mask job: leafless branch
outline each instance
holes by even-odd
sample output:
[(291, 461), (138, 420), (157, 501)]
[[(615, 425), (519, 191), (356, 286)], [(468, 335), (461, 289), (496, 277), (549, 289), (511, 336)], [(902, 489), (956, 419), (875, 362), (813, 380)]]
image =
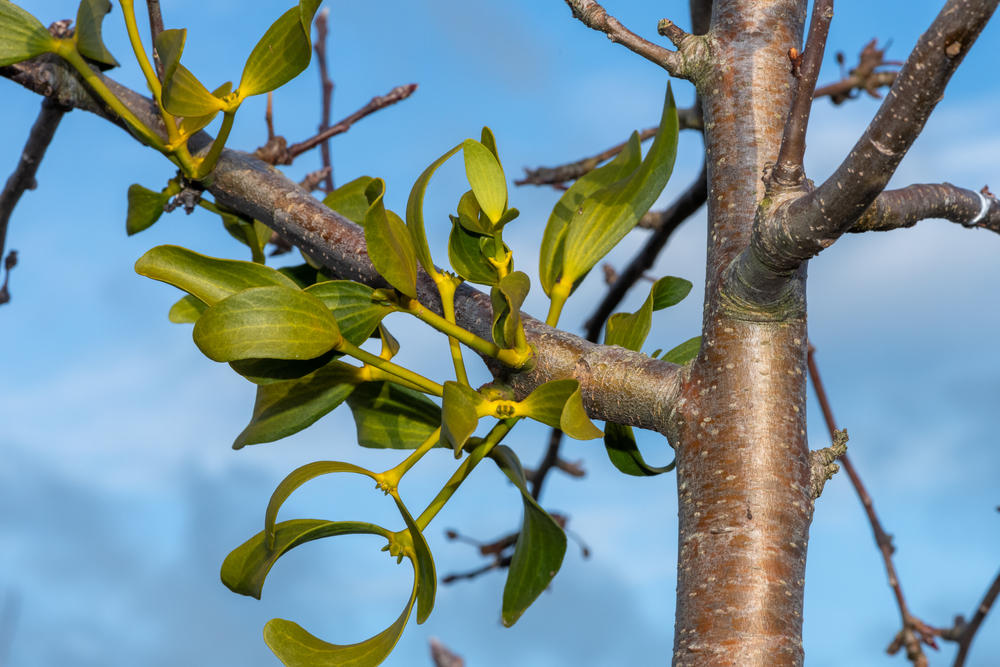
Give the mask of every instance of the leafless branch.
[(271, 164), (289, 165), (301, 154), (321, 144), (329, 138), (345, 132), (357, 121), (377, 111), (409, 97), (417, 89), (417, 83), (396, 86), (385, 95), (372, 98), (366, 105), (323, 131), (308, 139), (285, 148), (283, 145), (285, 141), (283, 137), (275, 136), (264, 146), (258, 149), (255, 154), (258, 158)]
[(158, 53), (155, 46), (158, 36), (164, 31), (164, 25), (160, 5), (160, 0), (147, 0), (147, 6), (149, 18), (154, 63), (157, 73), (161, 80), (164, 78), (164, 70)]
[(971, 620), (967, 622), (960, 616), (956, 619), (955, 628), (947, 631), (942, 635), (946, 638), (958, 642), (959, 648), (952, 667), (963, 667), (973, 640), (983, 621), (1000, 594), (1000, 572), (998, 574), (975, 611)]
[[(334, 84), (328, 74), (327, 49), (329, 8), (323, 8), (316, 17), (315, 24), (317, 32), (314, 48), (316, 54), (321, 86), (321, 121), (318, 129), (321, 134), (330, 127), (332, 107), (332, 97), (334, 89)], [(320, 144), (322, 167), (327, 170), (325, 178), (324, 191), (329, 192), (334, 189), (333, 173), (329, 138)]]
[(814, 91), (824, 53), (830, 23), (833, 16), (833, 0), (815, 0), (812, 11), (808, 37), (804, 52), (800, 55), (791, 48), (789, 55), (795, 80), (791, 106), (785, 125), (778, 155), (771, 175), (774, 183), (786, 187), (800, 187), (804, 179), (803, 159), (805, 150), (805, 137), (812, 105)]
[[(899, 73), (895, 70), (887, 71), (877, 69), (883, 67), (897, 67), (904, 64), (898, 61), (888, 61), (884, 59), (885, 49), (877, 48), (877, 40), (873, 39), (865, 45), (860, 53), (858, 65), (849, 72), (842, 80), (817, 88), (814, 93), (814, 100), (827, 95), (833, 104), (838, 105), (854, 97), (862, 91), (874, 98), (881, 99), (879, 89), (891, 87)], [(838, 62), (843, 62), (843, 53), (837, 53)]]
[(465, 661), (459, 656), (452, 651), (436, 638), (432, 637), (429, 641), (430, 647), (431, 657), (435, 667), (464, 667)]
[[(25, 191), (36, 188), (35, 176), (39, 165), (67, 108), (46, 98), (42, 102), (40, 111), (31, 129), (18, 163), (0, 195), (0, 257), (4, 257), (6, 238), (10, 219), (14, 209)], [(17, 263), (17, 253), (12, 251), (5, 259), (5, 278), (0, 291), (0, 304), (10, 301), (9, 286), (10, 271)]]
[[(935, 637), (940, 634), (940, 630), (925, 623), (910, 612), (906, 603), (893, 560), (894, 548), (891, 537), (884, 529), (875, 511), (873, 501), (846, 452), (840, 460), (863, 506), (870, 523), (877, 546), (882, 556), (887, 573), (890, 587), (893, 591), (902, 619), (902, 628), (887, 650), (892, 655), (902, 648), (906, 648), (908, 658), (918, 667), (926, 667), (927, 660), (923, 653), (922, 643), (937, 648)], [(814, 358), (815, 348), (810, 344), (808, 348), (807, 362), (809, 374), (827, 426), (832, 438), (838, 429)]]
[[(578, 160), (574, 162), (554, 167), (525, 168), (525, 178), (515, 181), (515, 185), (553, 185), (575, 180), (594, 169), (603, 162), (612, 158), (620, 153), (628, 143), (622, 142), (595, 155)], [(691, 129), (700, 130), (704, 127), (699, 106), (688, 108), (678, 109), (679, 129)], [(659, 128), (655, 126), (639, 131), (640, 140), (645, 141), (655, 136)]]
[(885, 231), (913, 226), (919, 221), (930, 218), (945, 219), (972, 228), (981, 228), (1000, 233), (1000, 201), (985, 187), (979, 192), (962, 188), (947, 183), (937, 184), (916, 184), (901, 189), (883, 191), (848, 231), (855, 233), (871, 231)]
[[(627, 29), (614, 17), (608, 14), (602, 6), (594, 0), (566, 0), (574, 16), (587, 26), (597, 31), (605, 33), (611, 41), (621, 44), (641, 56), (662, 67), (675, 76), (682, 76), (679, 52), (666, 49), (639, 36)], [(674, 45), (679, 45), (679, 40), (687, 35), (674, 25), (675, 30), (671, 33), (677, 38)]]

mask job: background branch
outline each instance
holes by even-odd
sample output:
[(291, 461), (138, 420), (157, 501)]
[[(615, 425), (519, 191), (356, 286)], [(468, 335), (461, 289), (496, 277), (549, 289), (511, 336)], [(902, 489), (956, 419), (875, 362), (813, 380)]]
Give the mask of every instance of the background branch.
[(159, 35), (163, 32), (164, 27), (159, 0), (147, 0), (147, 6), (150, 26), (152, 50), (155, 68), (160, 79), (164, 79), (164, 70), (158, 53), (155, 46)]
[[(627, 29), (614, 17), (608, 14), (602, 6), (594, 0), (565, 0), (571, 9), (573, 16), (592, 29), (605, 33), (612, 42), (618, 43), (665, 69), (673, 76), (681, 76), (680, 70), (681, 60), (678, 52), (666, 49), (639, 36)], [(683, 31), (676, 29), (675, 35), (682, 35)]]
[(5, 272), (4, 282), (0, 288), (0, 304), (10, 301), (9, 286), (10, 271), (17, 262), (16, 250), (5, 256), (6, 239), (10, 219), (14, 209), (25, 191), (36, 188), (35, 176), (42, 159), (67, 108), (50, 99), (44, 99), (41, 104), (41, 109), (31, 129), (18, 163), (0, 195), (0, 258), (4, 258)]
[[(321, 91), (321, 121), (319, 127), (320, 135), (329, 128), (332, 110), (332, 97), (334, 89), (334, 82), (329, 78), (326, 45), (327, 47), (329, 8), (323, 8), (318, 14), (315, 20), (317, 35), (314, 46), (320, 79)], [(331, 192), (334, 188), (330, 143), (328, 138), (320, 144), (322, 168), (327, 170), (324, 179), (324, 192)]]
[[(895, 67), (904, 64), (898, 61), (888, 61), (884, 59), (885, 50), (877, 48), (877, 40), (873, 39), (860, 52), (858, 65), (849, 71), (848, 75), (839, 81), (817, 88), (814, 93), (814, 99), (829, 95), (831, 103), (838, 105), (856, 96), (858, 92), (864, 91), (874, 98), (881, 98), (879, 88), (892, 86), (897, 76), (898, 71), (877, 71), (881, 67), (891, 66)], [(838, 63), (843, 63), (843, 53), (837, 52)]]

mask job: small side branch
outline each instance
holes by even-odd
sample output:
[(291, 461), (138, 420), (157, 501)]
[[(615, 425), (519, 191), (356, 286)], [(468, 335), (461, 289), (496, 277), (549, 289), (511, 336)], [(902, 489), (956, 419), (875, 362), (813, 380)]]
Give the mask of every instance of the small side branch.
[(942, 637), (956, 641), (959, 645), (959, 649), (952, 667), (964, 667), (972, 641), (983, 621), (1000, 594), (1000, 574), (999, 572), (976, 609), (971, 620), (967, 622), (960, 616), (956, 619), (955, 628), (945, 631)]
[[(323, 8), (318, 14), (315, 20), (317, 35), (314, 46), (319, 70), (321, 89), (321, 121), (318, 129), (320, 134), (329, 129), (332, 109), (332, 97), (334, 89), (334, 82), (329, 78), (326, 47), (327, 45), (329, 8)], [(330, 143), (328, 139), (320, 144), (321, 152), (322, 168), (326, 170), (326, 174), (324, 178), (324, 192), (331, 192), (334, 188)]]
[(17, 253), (13, 251), (5, 257), (6, 238), (10, 219), (14, 209), (25, 191), (36, 188), (35, 174), (61, 120), (68, 109), (46, 98), (42, 102), (40, 111), (32, 127), (18, 163), (0, 195), (0, 256), (5, 258), (5, 277), (0, 292), (0, 304), (10, 301), (9, 286), (10, 271), (17, 264)]
[(930, 27), (921, 37), (901, 70), (895, 83), (872, 122), (846, 159), (826, 182), (810, 193), (790, 202), (776, 217), (775, 226), (764, 230), (771, 238), (758, 240), (758, 247), (767, 254), (766, 263), (779, 271), (792, 269), (830, 245), (860, 217), (882, 191), (942, 97), (948, 81), (997, 7), (999, 0), (949, 0)]
[[(673, 76), (683, 76), (681, 69), (682, 61), (679, 52), (670, 50), (648, 41), (625, 28), (616, 18), (612, 16), (595, 0), (565, 0), (571, 9), (574, 17), (592, 29), (605, 33), (612, 42), (618, 43), (667, 70)], [(661, 30), (668, 29), (670, 38), (677, 46), (688, 35), (667, 20), (671, 28), (663, 28), (664, 24), (661, 20)]]
[(830, 23), (833, 16), (833, 0), (816, 0), (813, 7), (808, 37), (804, 52), (800, 55), (791, 48), (789, 55), (795, 80), (791, 108), (786, 121), (778, 155), (771, 175), (774, 183), (784, 187), (800, 187), (804, 180), (803, 160), (805, 149), (805, 138), (816, 84), (824, 53)]
[(916, 184), (901, 189), (885, 191), (878, 196), (875, 201), (847, 231), (854, 233), (873, 231), (885, 231), (913, 226), (919, 221), (931, 218), (944, 219), (971, 228), (981, 228), (1000, 233), (1000, 201), (985, 187), (979, 192), (958, 187), (948, 183), (936, 184)]
[[(878, 69), (884, 67), (898, 67), (904, 64), (898, 61), (885, 61), (885, 49), (878, 49), (877, 40), (872, 39), (860, 52), (858, 65), (854, 68), (840, 81), (816, 88), (814, 95), (814, 100), (827, 95), (835, 106), (857, 96), (862, 91), (874, 98), (882, 99), (878, 89), (891, 87), (896, 79), (898, 72), (894, 70), (887, 71)], [(837, 52), (838, 63), (843, 63), (843, 53)]]
[[(628, 142), (621, 142), (595, 155), (562, 165), (551, 167), (525, 168), (525, 177), (514, 182), (517, 185), (557, 185), (578, 179), (604, 162), (618, 155), (626, 146)], [(699, 105), (694, 107), (678, 109), (679, 129), (684, 130), (703, 130), (703, 122)], [(655, 126), (639, 131), (640, 141), (645, 141), (655, 136), (659, 128)]]
[[(893, 561), (894, 548), (891, 537), (884, 529), (875, 511), (872, 499), (848, 456), (845, 452), (839, 459), (853, 486), (863, 506), (870, 523), (876, 543), (883, 559), (890, 586), (893, 591), (902, 619), (902, 628), (888, 649), (889, 654), (893, 654), (905, 646), (908, 658), (916, 665), (928, 665), (923, 653), (922, 644), (926, 644), (936, 648), (935, 636), (940, 634), (939, 630), (925, 623), (910, 612), (906, 603)], [(839, 433), (814, 357), (815, 349), (810, 343), (807, 358), (808, 371), (829, 431), (835, 444)]]
[(159, 36), (164, 30), (164, 25), (160, 5), (160, 0), (147, 0), (147, 5), (150, 27), (154, 64), (158, 75), (161, 80), (164, 78), (164, 70), (158, 53), (156, 50), (155, 45)]

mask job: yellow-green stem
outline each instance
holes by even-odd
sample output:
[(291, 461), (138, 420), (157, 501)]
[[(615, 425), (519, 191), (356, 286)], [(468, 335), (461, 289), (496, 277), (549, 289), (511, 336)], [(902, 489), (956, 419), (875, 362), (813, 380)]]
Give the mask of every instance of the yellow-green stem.
[(160, 101), (161, 97), (161, 84), (143, 47), (136, 20), (133, 0), (121, 0), (122, 8), (128, 34), (136, 59), (144, 75), (155, 100)]
[(519, 416), (498, 421), (480, 445), (476, 447), (462, 463), (445, 485), (415, 521), (420, 530), (424, 531), (429, 524), (482, 459), (486, 457), (503, 439), (520, 419)]
[(546, 324), (552, 327), (557, 326), (563, 308), (569, 296), (572, 289), (572, 284), (561, 279), (553, 287), (550, 296), (550, 308), (546, 318)]
[(236, 111), (239, 108), (235, 109), (224, 111), (223, 121), (218, 134), (215, 138), (211, 147), (203, 159), (200, 159), (195, 180), (200, 180), (205, 178), (213, 169), (220, 156), (232, 128)]
[(144, 124), (114, 95), (79, 53), (74, 42), (70, 40), (59, 40), (57, 44), (56, 53), (66, 60), (69, 64), (75, 68), (94, 92), (117, 114), (149, 145), (159, 151), (166, 153), (165, 144), (158, 134)]
[[(455, 325), (455, 319), (454, 296), (457, 284), (450, 276), (438, 273), (434, 278), (441, 298), (444, 318), (449, 324)], [(453, 336), (449, 335), (448, 339), (457, 381), (469, 387), (469, 383), (459, 340)]]
[(531, 356), (529, 352), (501, 348), (494, 343), (486, 340), (448, 321), (427, 308), (418, 301), (402, 295), (399, 303), (402, 310), (414, 316), (434, 328), (457, 340), (479, 354), (495, 358), (503, 363), (516, 369), (524, 367), (530, 360)]
[(383, 482), (387, 488), (396, 489), (403, 476), (429, 451), (440, 441), (441, 429), (439, 426), (424, 442), (405, 459), (393, 468), (378, 475), (379, 481)]
[(366, 351), (352, 344), (345, 339), (336, 346), (336, 350), (378, 369), (402, 379), (410, 383), (421, 391), (430, 394), (441, 397), (443, 393), (443, 386), (419, 374)]

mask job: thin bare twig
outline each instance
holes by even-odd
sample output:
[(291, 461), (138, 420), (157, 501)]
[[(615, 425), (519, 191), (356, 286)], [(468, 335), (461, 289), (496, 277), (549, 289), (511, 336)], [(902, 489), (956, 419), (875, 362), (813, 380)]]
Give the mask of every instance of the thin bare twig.
[[(814, 100), (827, 95), (833, 104), (838, 105), (857, 96), (862, 90), (873, 98), (880, 99), (879, 89), (891, 87), (896, 79), (898, 72), (894, 70), (890, 71), (879, 71), (880, 67), (902, 67), (902, 62), (884, 60), (885, 49), (879, 49), (874, 38), (860, 52), (858, 65), (839, 81), (817, 88), (814, 93)], [(838, 52), (837, 57), (838, 62), (843, 63), (843, 54)]]
[[(600, 32), (604, 32), (611, 41), (621, 44), (639, 55), (664, 68), (673, 76), (682, 76), (680, 69), (682, 62), (678, 52), (666, 49), (639, 36), (627, 29), (614, 17), (608, 14), (602, 6), (594, 0), (565, 0), (571, 9), (574, 16), (587, 26)], [(688, 35), (671, 23), (670, 37), (676, 45)], [(660, 23), (664, 30), (668, 29), (663, 19)]]
[[(909, 611), (894, 565), (893, 558), (894, 548), (891, 537), (884, 529), (875, 511), (873, 501), (846, 452), (840, 460), (863, 506), (872, 528), (876, 544), (882, 556), (887, 573), (889, 584), (894, 594), (902, 619), (902, 628), (886, 651), (893, 655), (901, 648), (906, 648), (908, 658), (918, 667), (925, 667), (928, 661), (923, 653), (922, 643), (937, 649), (935, 637), (940, 635), (942, 631), (925, 623)], [(807, 361), (808, 371), (827, 426), (832, 438), (837, 429), (833, 414), (814, 357), (815, 348), (810, 344), (808, 348)]]
[(955, 641), (960, 645), (952, 667), (963, 667), (974, 638), (983, 621), (1000, 594), (1000, 574), (999, 572), (977, 608), (971, 620), (966, 623), (960, 615), (956, 620), (954, 630), (945, 631), (943, 637)]
[(417, 84), (413, 83), (395, 87), (385, 95), (372, 98), (365, 106), (346, 117), (322, 132), (304, 141), (284, 147), (284, 138), (280, 136), (274, 136), (267, 144), (256, 151), (255, 156), (262, 160), (271, 164), (291, 165), (296, 157), (320, 144), (331, 137), (346, 132), (357, 121), (377, 111), (409, 97), (417, 88)]
[[(0, 195), (0, 257), (4, 257), (6, 238), (10, 219), (14, 209), (25, 191), (36, 188), (35, 174), (61, 120), (68, 109), (47, 98), (42, 101), (39, 113), (31, 129), (18, 163)], [(10, 270), (17, 264), (17, 254), (13, 251), (5, 257), (5, 278), (0, 293), (0, 304), (10, 301), (9, 286)]]
[(788, 187), (801, 187), (805, 177), (803, 166), (805, 139), (816, 83), (823, 57), (830, 24), (833, 14), (833, 0), (814, 0), (807, 43), (801, 56), (791, 48), (789, 55), (795, 80), (791, 106), (785, 125), (779, 151), (771, 176), (774, 183)]
[[(318, 132), (322, 133), (330, 127), (332, 108), (332, 97), (335, 86), (328, 73), (327, 50), (329, 8), (323, 8), (316, 17), (315, 22), (317, 37), (313, 47), (316, 54), (321, 86), (321, 118)], [(334, 189), (333, 173), (329, 138), (320, 144), (322, 167), (327, 170), (323, 190), (328, 193)]]
[(267, 92), (265, 115), (265, 122), (267, 130), (267, 138), (268, 144), (274, 141), (276, 137), (274, 129), (273, 112), (273, 91)]
[(164, 70), (158, 53), (155, 46), (158, 36), (164, 31), (164, 25), (159, 0), (147, 0), (147, 6), (149, 18), (154, 64), (158, 75), (161, 80), (164, 78)]

